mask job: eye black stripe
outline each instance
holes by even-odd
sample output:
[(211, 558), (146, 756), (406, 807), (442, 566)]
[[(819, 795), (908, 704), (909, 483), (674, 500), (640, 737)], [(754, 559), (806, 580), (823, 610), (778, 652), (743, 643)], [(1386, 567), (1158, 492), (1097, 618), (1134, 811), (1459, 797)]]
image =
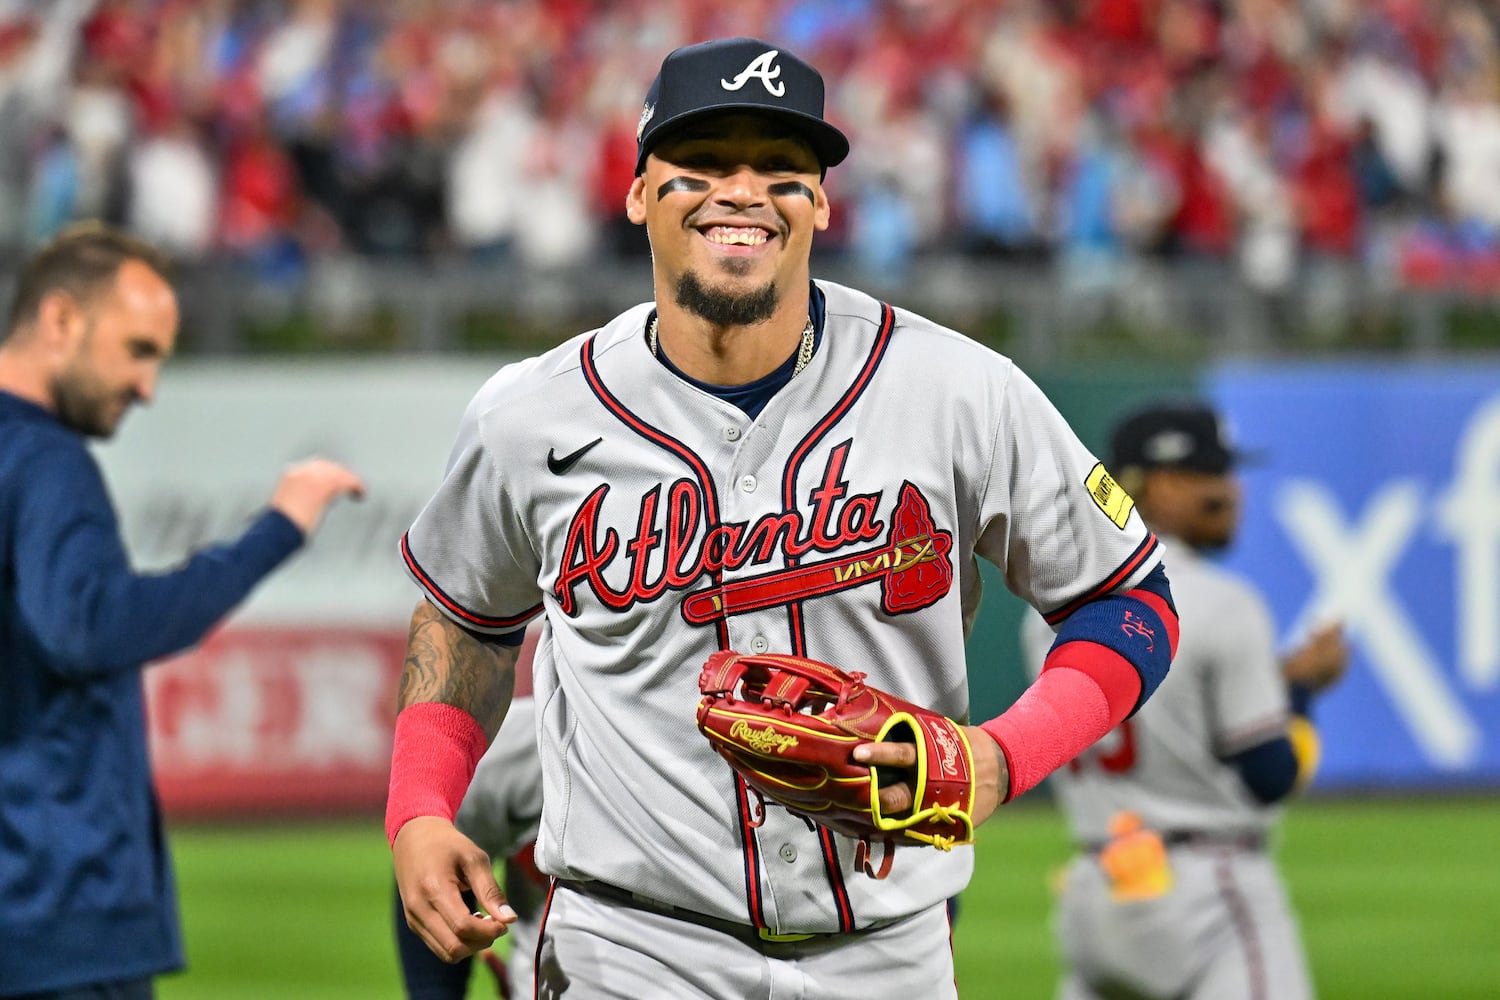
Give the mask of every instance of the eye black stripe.
[(795, 195), (800, 194), (804, 196), (811, 202), (816, 203), (815, 195), (809, 186), (800, 181), (792, 180), (775, 183), (769, 186), (768, 190), (771, 195), (778, 197)]
[(669, 179), (658, 187), (657, 196), (659, 201), (668, 195), (679, 191), (691, 193), (706, 193), (710, 188), (709, 182), (680, 175)]

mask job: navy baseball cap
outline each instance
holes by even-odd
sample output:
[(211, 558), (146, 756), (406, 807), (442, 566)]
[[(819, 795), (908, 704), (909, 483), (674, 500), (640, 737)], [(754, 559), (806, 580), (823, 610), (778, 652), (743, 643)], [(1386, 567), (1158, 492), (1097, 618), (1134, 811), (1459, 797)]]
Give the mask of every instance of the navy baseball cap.
[(642, 173), (650, 149), (671, 129), (709, 114), (737, 111), (763, 112), (789, 121), (808, 139), (824, 169), (842, 162), (849, 152), (849, 142), (843, 133), (823, 119), (824, 83), (818, 70), (786, 50), (759, 39), (740, 37), (699, 43), (674, 49), (664, 60), (646, 96), (637, 131), (638, 151), (636, 174)]
[(1111, 436), (1109, 468), (1117, 474), (1127, 468), (1174, 468), (1220, 475), (1258, 457), (1233, 446), (1225, 423), (1217, 412), (1207, 405), (1197, 401), (1156, 403), (1132, 413), (1117, 424)]

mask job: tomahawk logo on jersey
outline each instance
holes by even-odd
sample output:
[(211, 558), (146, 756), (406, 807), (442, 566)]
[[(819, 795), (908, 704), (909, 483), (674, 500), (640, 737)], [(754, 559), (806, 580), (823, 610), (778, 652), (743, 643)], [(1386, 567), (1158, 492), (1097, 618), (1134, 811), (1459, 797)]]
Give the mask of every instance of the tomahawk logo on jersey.
[[(576, 615), (580, 585), (607, 606), (618, 610), (699, 584), (705, 576), (746, 567), (760, 572), (690, 593), (682, 603), (683, 618), (698, 626), (726, 616), (776, 607), (860, 586), (880, 584), (885, 612), (895, 615), (928, 606), (946, 593), (953, 577), (948, 557), (953, 533), (933, 527), (929, 503), (915, 484), (902, 482), (895, 508), (881, 518), (882, 491), (851, 495), (844, 474), (853, 443), (846, 440), (831, 451), (819, 486), (811, 492), (808, 513), (794, 509), (766, 513), (754, 521), (705, 525), (706, 500), (693, 480), (679, 479), (668, 488), (654, 487), (640, 499), (633, 538), (622, 545), (619, 530), (601, 526), (601, 511), (611, 490), (607, 483), (594, 488), (571, 520), (561, 570), (551, 590), (564, 614)], [(805, 556), (826, 554), (834, 557), (797, 565)], [(609, 575), (625, 576), (625, 586), (611, 587)], [(785, 568), (760, 570), (774, 564)]]

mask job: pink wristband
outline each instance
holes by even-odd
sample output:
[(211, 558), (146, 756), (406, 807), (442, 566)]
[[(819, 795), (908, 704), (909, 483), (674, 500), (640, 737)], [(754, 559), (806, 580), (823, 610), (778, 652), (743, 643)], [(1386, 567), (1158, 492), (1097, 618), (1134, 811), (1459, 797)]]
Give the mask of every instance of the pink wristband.
[(441, 816), (451, 821), (455, 817), (478, 763), (489, 744), (485, 732), (471, 714), (455, 706), (438, 702), (421, 702), (409, 706), (400, 712), (396, 720), (385, 823), (387, 836), (392, 845), (402, 826), (411, 819), (420, 816)]

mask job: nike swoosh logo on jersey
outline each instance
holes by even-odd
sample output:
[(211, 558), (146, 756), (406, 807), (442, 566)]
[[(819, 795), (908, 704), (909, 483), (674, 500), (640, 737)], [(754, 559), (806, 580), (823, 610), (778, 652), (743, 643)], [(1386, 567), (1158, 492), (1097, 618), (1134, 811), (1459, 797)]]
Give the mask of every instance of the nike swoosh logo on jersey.
[(556, 475), (562, 475), (569, 471), (587, 452), (597, 445), (602, 442), (602, 437), (598, 437), (571, 453), (560, 458), (556, 457), (553, 449), (549, 449), (547, 457), (547, 464), (549, 471)]

